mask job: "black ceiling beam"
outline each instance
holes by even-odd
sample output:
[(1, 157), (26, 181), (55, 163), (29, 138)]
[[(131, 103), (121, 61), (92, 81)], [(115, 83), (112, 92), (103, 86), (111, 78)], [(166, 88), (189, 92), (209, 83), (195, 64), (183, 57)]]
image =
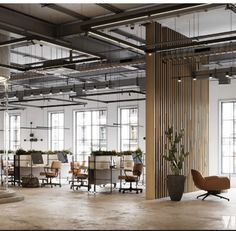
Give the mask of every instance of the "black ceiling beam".
[(18, 107), (20, 106), (27, 107), (39, 108), (40, 110), (40, 106), (32, 105), (28, 104), (24, 104), (18, 103), (20, 104), (16, 103), (10, 103), (9, 101), (9, 105), (19, 106)]
[(45, 108), (58, 107), (72, 106), (81, 105), (85, 105), (88, 103), (82, 102), (73, 102), (69, 104), (62, 104), (54, 105), (50, 105), (40, 106), (41, 109)]
[(76, 45), (72, 45), (70, 41), (65, 40), (57, 38), (58, 30), (58, 25), (43, 21), (22, 13), (7, 8), (0, 5), (0, 29), (6, 30), (6, 31), (14, 33), (28, 37), (29, 36), (33, 36), (37, 40), (44, 42), (50, 43), (52, 45), (60, 46), (70, 50), (74, 50), (88, 55), (90, 56), (101, 57), (103, 56), (95, 54), (92, 52), (88, 52), (82, 48)]
[(30, 37), (26, 37), (14, 39), (9, 40), (2, 42), (0, 42), (0, 48), (2, 47), (9, 46), (20, 43), (22, 43), (22, 42), (31, 40), (35, 37), (31, 36)]
[(176, 11), (184, 9), (191, 9), (191, 7), (201, 6), (206, 4), (157, 4), (150, 7), (144, 8), (136, 10), (128, 11), (113, 15), (106, 16), (85, 21), (81, 22), (74, 22), (63, 25), (58, 29), (58, 36), (62, 37), (67, 36), (69, 36), (87, 31), (93, 27), (108, 24), (115, 23), (119, 21), (124, 21), (124, 25), (128, 23), (127, 20), (131, 20), (135, 18), (147, 16), (147, 17), (153, 14), (169, 12), (173, 12), (173, 11), (177, 13)]
[(28, 102), (43, 101), (53, 101), (51, 100), (57, 101), (68, 102), (72, 102), (74, 101), (64, 99), (62, 98), (44, 97), (46, 98), (40, 98), (30, 99), (26, 99), (18, 100), (8, 101), (11, 103), (24, 102)]
[(135, 99), (131, 98), (133, 99), (128, 99), (114, 100), (110, 100), (104, 101), (108, 104), (111, 103), (126, 102), (135, 101), (139, 101), (146, 100), (146, 98), (139, 98)]
[(73, 97), (73, 99), (76, 98), (89, 101), (97, 102), (102, 103), (106, 103), (106, 101), (96, 99), (92, 99), (78, 96), (79, 97)]
[(41, 3), (42, 7), (47, 7), (59, 12), (73, 17), (83, 21), (91, 19), (89, 17), (82, 15), (76, 12), (69, 9), (68, 9), (56, 4), (42, 4)]
[(69, 97), (71, 98), (83, 97), (92, 96), (107, 95), (117, 94), (130, 93), (144, 94), (145, 96), (145, 92), (133, 90), (122, 90), (120, 91), (101, 92), (88, 94), (84, 94), (72, 96)]
[(17, 65), (11, 64), (12, 65), (2, 64), (0, 62), (0, 67), (9, 68), (7, 69), (12, 69), (20, 71), (25, 71), (25, 69), (24, 68)]
[(12, 27), (13, 31), (11, 32), (16, 32), (16, 30), (18, 34), (29, 36), (36, 35), (52, 38), (52, 37), (56, 37), (56, 25), (53, 24), (48, 22), (43, 21), (16, 11), (7, 8), (2, 6), (0, 6), (0, 16), (1, 14), (0, 21), (0, 28), (2, 24), (3, 25), (5, 29), (7, 27), (10, 32)]
[(97, 3), (96, 5), (97, 5), (105, 9), (117, 14), (121, 13), (125, 12), (124, 11), (110, 4)]

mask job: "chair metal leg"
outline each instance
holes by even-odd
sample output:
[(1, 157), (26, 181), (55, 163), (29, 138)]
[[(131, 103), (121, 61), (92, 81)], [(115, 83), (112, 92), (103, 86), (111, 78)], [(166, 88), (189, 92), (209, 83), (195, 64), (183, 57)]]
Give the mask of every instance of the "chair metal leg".
[(197, 199), (200, 197), (207, 195), (209, 193), (206, 193), (202, 194), (198, 196), (197, 195)]
[(217, 191), (209, 191), (206, 193), (202, 194), (196, 197), (198, 198), (204, 196), (202, 200), (203, 200), (210, 195), (212, 195), (218, 197), (222, 199), (225, 199), (229, 201), (229, 198), (224, 197), (218, 194), (220, 193)]
[(211, 194), (222, 199), (225, 199), (229, 201), (229, 198), (227, 198), (217, 194)]
[(211, 194), (207, 193), (206, 194), (205, 196), (204, 196), (202, 200), (203, 200)]

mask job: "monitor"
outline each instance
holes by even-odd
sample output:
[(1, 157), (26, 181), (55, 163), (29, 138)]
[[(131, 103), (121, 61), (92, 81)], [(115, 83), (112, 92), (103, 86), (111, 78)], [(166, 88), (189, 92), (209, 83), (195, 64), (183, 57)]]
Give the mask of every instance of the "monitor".
[(44, 164), (42, 155), (39, 151), (38, 153), (32, 153), (31, 156), (33, 165), (34, 164), (43, 164), (43, 162)]
[(59, 160), (62, 162), (60, 163), (68, 163), (68, 160), (67, 155), (61, 152), (59, 152), (57, 153), (58, 159)]

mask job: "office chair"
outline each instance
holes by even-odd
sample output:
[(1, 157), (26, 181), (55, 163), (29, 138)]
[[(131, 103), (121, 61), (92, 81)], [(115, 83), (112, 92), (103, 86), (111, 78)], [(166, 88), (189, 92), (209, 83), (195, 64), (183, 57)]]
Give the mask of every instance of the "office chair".
[(70, 164), (71, 168), (70, 173), (72, 173), (72, 177), (71, 181), (68, 182), (72, 184), (71, 185), (70, 188), (72, 189), (76, 188), (76, 190), (81, 187), (88, 187), (88, 191), (90, 188), (90, 187), (88, 183), (88, 167), (83, 164), (78, 163), (80, 162), (72, 161)]
[[(141, 163), (134, 163), (133, 168), (134, 169), (124, 169), (124, 174), (123, 176), (119, 176), (119, 179), (121, 179), (125, 181), (127, 183), (129, 183), (129, 188), (121, 188), (120, 187), (119, 192), (123, 191), (121, 192), (125, 193), (125, 191), (136, 191), (137, 195), (140, 191), (141, 194), (143, 190), (142, 188), (138, 188), (138, 183), (143, 170), (143, 164)], [(135, 187), (131, 186), (135, 183)]]
[(193, 180), (193, 181), (196, 187), (202, 190), (208, 191), (207, 192), (196, 197), (198, 198), (203, 196), (203, 200), (210, 195), (212, 195), (220, 198), (225, 199), (229, 201), (229, 198), (224, 197), (220, 195), (219, 195), (223, 189), (224, 190), (231, 188), (230, 187), (230, 181), (228, 177), (224, 177), (214, 176), (203, 177), (201, 173), (199, 171), (192, 169), (191, 168), (191, 172)]
[[(61, 166), (61, 161), (57, 160), (53, 160), (50, 167), (44, 167), (44, 172), (40, 173), (40, 175), (44, 175), (46, 177), (42, 179), (42, 183), (41, 186), (50, 185), (51, 185), (51, 187), (58, 185), (61, 187), (61, 172), (60, 174)], [(59, 183), (55, 182), (51, 182), (53, 181), (51, 180), (55, 178), (59, 178)]]

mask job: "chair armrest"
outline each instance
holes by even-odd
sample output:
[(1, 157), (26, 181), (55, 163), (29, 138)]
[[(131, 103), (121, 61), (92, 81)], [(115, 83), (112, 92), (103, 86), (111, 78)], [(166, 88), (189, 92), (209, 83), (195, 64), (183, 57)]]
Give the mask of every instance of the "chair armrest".
[(46, 172), (52, 169), (50, 168), (52, 167), (47, 166), (44, 166), (44, 171)]

